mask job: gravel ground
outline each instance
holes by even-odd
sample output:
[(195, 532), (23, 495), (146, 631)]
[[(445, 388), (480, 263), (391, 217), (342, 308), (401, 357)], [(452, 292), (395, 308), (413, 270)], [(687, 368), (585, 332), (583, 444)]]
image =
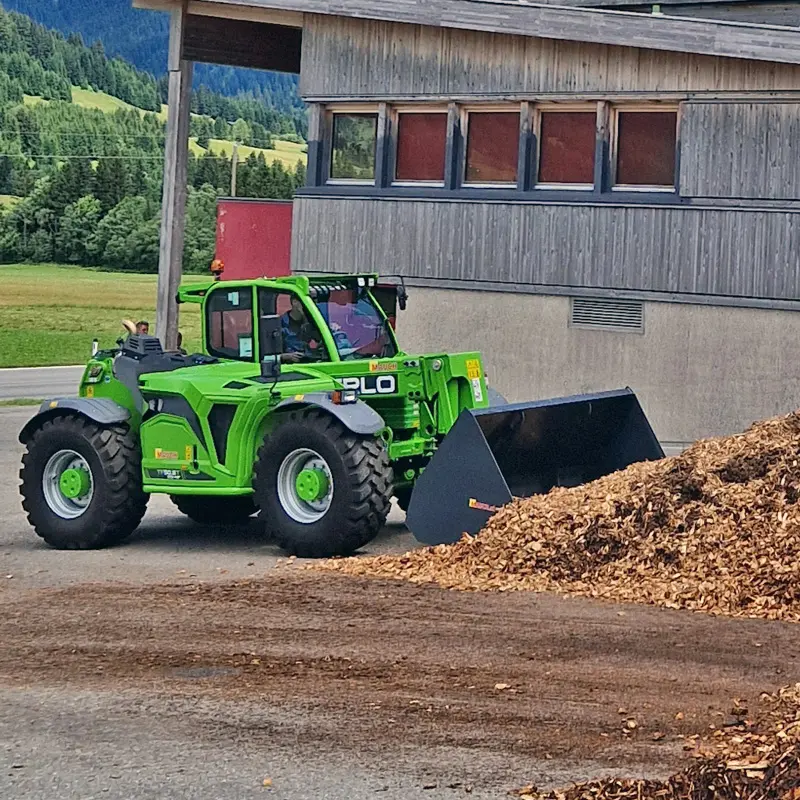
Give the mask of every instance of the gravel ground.
[[(606, 774), (664, 775), (685, 759), (681, 735), (724, 724), (733, 698), (754, 699), (758, 693), (799, 679), (800, 629), (796, 625), (730, 619), (529, 594), (463, 594), (430, 588), (305, 572), (260, 538), (256, 523), (240, 529), (201, 528), (182, 518), (167, 500), (155, 498), (141, 530), (123, 547), (91, 553), (60, 553), (44, 547), (30, 530), (20, 508), (16, 477), (21, 450), (15, 435), (33, 409), (0, 409), (0, 535), (0, 770), (0, 797), (28, 798), (297, 798), (498, 798), (529, 781), (547, 787)], [(399, 515), (370, 551), (401, 552), (414, 545)], [(622, 733), (627, 719), (638, 722), (632, 733)]]

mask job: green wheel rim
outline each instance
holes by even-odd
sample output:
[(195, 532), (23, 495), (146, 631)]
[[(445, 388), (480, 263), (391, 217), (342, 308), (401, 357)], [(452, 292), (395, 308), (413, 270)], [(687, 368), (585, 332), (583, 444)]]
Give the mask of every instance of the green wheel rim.
[(59, 487), (62, 493), (66, 498), (71, 500), (83, 498), (88, 494), (91, 487), (91, 480), (89, 472), (81, 468), (67, 468), (61, 475), (59, 482)]
[(329, 481), (325, 472), (320, 469), (303, 469), (298, 475), (296, 479), (296, 490), (298, 495), (303, 501), (311, 503), (324, 498), (328, 491), (329, 485)]

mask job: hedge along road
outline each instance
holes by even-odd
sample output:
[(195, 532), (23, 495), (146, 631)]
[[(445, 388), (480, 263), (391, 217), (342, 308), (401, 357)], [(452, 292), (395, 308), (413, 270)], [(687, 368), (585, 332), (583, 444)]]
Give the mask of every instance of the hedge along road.
[[(40, 544), (21, 513), (16, 476), (22, 449), (15, 438), (32, 409), (0, 408), (0, 704), (0, 796), (26, 800), (57, 797), (158, 798), (342, 798), (504, 798), (508, 790), (532, 781), (544, 787), (608, 773), (662, 775), (686, 763), (681, 736), (724, 724), (734, 696), (753, 704), (759, 692), (799, 680), (800, 626), (561, 599), (549, 595), (464, 593), (308, 572), (287, 561), (260, 535), (256, 522), (238, 529), (197, 526), (178, 515), (168, 500), (154, 497), (141, 529), (123, 546), (93, 553), (57, 552)], [(395, 522), (368, 551), (397, 553), (414, 545), (396, 512)]]
[(0, 401), (22, 398), (41, 399), (59, 396), (73, 396), (77, 394), (79, 382), (85, 366), (60, 366), (52, 367), (18, 368), (0, 369)]

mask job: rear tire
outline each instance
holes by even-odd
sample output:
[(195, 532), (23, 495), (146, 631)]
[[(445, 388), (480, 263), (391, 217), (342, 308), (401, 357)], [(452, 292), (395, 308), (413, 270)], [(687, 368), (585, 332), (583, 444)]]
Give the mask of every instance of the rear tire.
[(232, 496), (228, 497), (206, 496), (186, 496), (174, 495), (170, 498), (180, 511), (195, 522), (201, 524), (239, 524), (246, 523), (258, 510), (251, 496)]
[[(54, 548), (74, 550), (102, 548), (120, 543), (136, 529), (145, 513), (148, 497), (142, 489), (141, 455), (137, 439), (126, 425), (102, 426), (81, 416), (60, 416), (45, 421), (32, 435), (27, 444), (20, 471), (22, 504), (29, 521), (38, 535)], [(83, 476), (84, 486), (75, 488), (76, 496), (70, 497), (62, 492), (59, 478), (66, 471), (89, 474)]]
[[(392, 471), (385, 445), (380, 438), (357, 436), (331, 416), (316, 410), (294, 411), (266, 437), (256, 460), (254, 485), (256, 502), (261, 509), (266, 528), (284, 551), (300, 557), (317, 558), (350, 555), (373, 539), (385, 524), (392, 494)], [(291, 493), (298, 471), (317, 471), (321, 476), (322, 487), (316, 499), (303, 500), (299, 492)]]

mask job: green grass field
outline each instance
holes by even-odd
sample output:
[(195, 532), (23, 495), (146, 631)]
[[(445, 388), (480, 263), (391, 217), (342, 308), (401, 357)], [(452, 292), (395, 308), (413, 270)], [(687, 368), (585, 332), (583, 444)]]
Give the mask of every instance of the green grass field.
[(17, 399), (4, 400), (0, 400), (0, 408), (10, 407), (33, 406), (39, 406), (44, 398), (15, 398)]
[[(124, 318), (133, 320), (148, 319), (154, 332), (155, 318), (156, 276), (106, 272), (78, 267), (31, 265), (0, 266), (0, 367), (69, 365), (85, 363), (91, 352), (92, 338), (98, 338), (101, 347), (112, 346), (118, 337), (125, 333), (120, 321)], [(200, 318), (198, 306), (184, 306), (180, 310), (184, 347), (191, 352), (200, 349)], [(205, 276), (186, 276), (185, 282), (206, 280)]]

